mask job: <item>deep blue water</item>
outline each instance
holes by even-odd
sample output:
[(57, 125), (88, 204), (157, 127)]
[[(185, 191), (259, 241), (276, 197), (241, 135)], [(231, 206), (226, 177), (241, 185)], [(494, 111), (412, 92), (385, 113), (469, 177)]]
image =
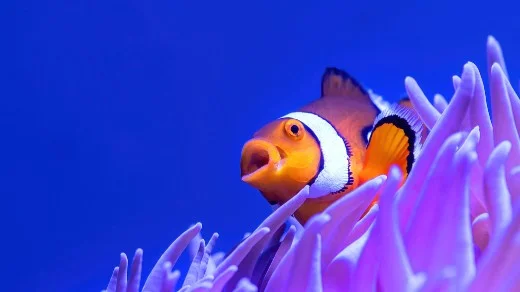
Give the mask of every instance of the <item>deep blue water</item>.
[[(281, 1), (85, 1), (53, 1), (17, 2), (4, 27), (14, 39), (3, 44), (7, 51), (0, 102), (0, 126), (2, 130), (0, 152), (0, 188), (3, 204), (2, 218), (5, 267), (2, 290), (22, 291), (97, 291), (104, 288), (123, 250), (131, 258), (136, 248), (144, 248), (144, 271), (148, 272), (169, 243), (192, 223), (202, 221), (205, 238), (215, 231), (221, 233), (218, 250), (228, 250), (270, 213), (270, 207), (258, 193), (240, 180), (239, 162), (242, 143), (263, 124), (303, 105), (319, 96), (320, 77), (326, 65), (342, 67), (364, 84), (393, 101), (404, 94), (404, 76), (414, 76), (430, 97), (437, 92), (452, 96), (451, 75), (461, 73), (463, 63), (469, 60), (476, 62), (486, 79), (485, 46), (487, 34), (494, 34), (503, 46), (510, 75), (515, 81), (520, 77), (518, 5), (511, 1), (335, 1), (306, 3)], [(187, 255), (176, 266), (186, 272)]]

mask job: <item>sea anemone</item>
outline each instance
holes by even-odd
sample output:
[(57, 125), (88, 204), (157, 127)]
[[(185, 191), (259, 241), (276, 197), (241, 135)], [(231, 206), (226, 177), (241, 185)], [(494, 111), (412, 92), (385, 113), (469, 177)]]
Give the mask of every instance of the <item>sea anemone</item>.
[[(483, 81), (477, 66), (470, 62), (464, 65), (462, 75), (452, 77), (455, 93), (449, 103), (439, 94), (431, 104), (415, 80), (409, 76), (405, 80), (405, 87), (419, 115), (431, 132), (405, 184), (398, 188), (402, 175), (397, 168), (392, 168), (387, 175), (372, 179), (348, 195), (340, 199), (323, 212), (314, 216), (303, 227), (290, 217), (308, 196), (308, 186), (274, 212), (228, 254), (212, 253), (218, 234), (214, 233), (207, 243), (200, 237), (201, 224), (197, 223), (180, 235), (164, 252), (145, 281), (142, 291), (171, 291), (178, 286), (181, 291), (437, 291), (520, 291), (520, 177), (520, 100), (509, 82), (500, 46), (493, 37), (488, 37), (487, 49), (490, 82), (491, 118), (488, 109)], [(106, 291), (139, 291), (143, 250), (137, 249), (127, 279), (128, 259), (123, 252), (119, 266), (114, 270)], [(192, 263), (181, 286), (177, 284), (180, 274), (172, 269), (182, 252), (190, 247)], [(378, 192), (380, 201), (359, 221), (362, 214)]]

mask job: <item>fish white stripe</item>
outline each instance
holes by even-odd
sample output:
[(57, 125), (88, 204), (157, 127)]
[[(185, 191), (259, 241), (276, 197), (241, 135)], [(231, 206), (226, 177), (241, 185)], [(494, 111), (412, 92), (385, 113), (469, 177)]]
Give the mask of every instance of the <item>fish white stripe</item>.
[(323, 169), (318, 175), (313, 184), (309, 186), (309, 198), (318, 198), (340, 190), (349, 182), (349, 157), (345, 143), (338, 133), (330, 123), (316, 114), (304, 112), (294, 112), (281, 117), (284, 118), (290, 118), (298, 120), (311, 129), (318, 139), (321, 146), (321, 150), (323, 157), (324, 165)]

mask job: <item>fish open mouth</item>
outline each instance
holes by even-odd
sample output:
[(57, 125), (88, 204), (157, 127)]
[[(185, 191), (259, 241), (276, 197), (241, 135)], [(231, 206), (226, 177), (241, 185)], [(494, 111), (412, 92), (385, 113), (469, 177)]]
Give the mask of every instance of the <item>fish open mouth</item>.
[(253, 173), (259, 169), (266, 166), (269, 162), (269, 154), (267, 150), (265, 150), (261, 149), (261, 150), (254, 152), (251, 156), (250, 161), (247, 165), (245, 171), (242, 175), (248, 175)]
[(286, 156), (282, 149), (266, 141), (258, 139), (254, 139), (249, 141), (244, 145), (241, 162), (241, 172), (242, 180), (249, 183), (253, 183), (256, 181), (261, 181), (266, 180), (267, 173), (277, 169), (285, 156)]

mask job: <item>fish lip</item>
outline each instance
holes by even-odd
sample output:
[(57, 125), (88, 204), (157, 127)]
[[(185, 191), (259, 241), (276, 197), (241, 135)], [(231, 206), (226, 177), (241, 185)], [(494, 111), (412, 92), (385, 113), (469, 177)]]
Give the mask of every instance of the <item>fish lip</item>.
[(286, 154), (282, 149), (268, 141), (261, 139), (252, 139), (245, 143), (242, 153), (241, 170), (241, 177), (244, 182), (250, 182), (258, 177), (262, 177), (267, 172), (281, 169), (285, 161)]
[(268, 165), (265, 165), (247, 174), (241, 176), (243, 177), (241, 177), (242, 181), (249, 183), (248, 182), (252, 181), (252, 178), (259, 175), (267, 170)]

